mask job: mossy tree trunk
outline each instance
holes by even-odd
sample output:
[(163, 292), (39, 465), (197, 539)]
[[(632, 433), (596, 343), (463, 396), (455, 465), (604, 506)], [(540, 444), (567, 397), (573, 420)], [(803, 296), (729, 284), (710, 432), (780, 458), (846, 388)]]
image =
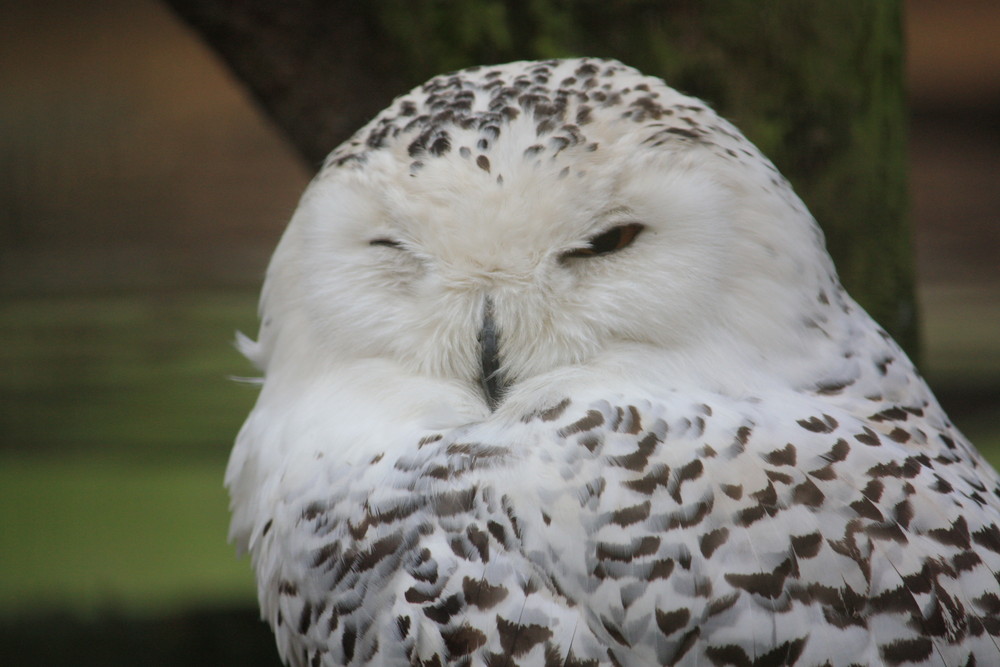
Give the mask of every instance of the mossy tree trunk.
[(645, 0), (562, 1), (558, 0), (381, 0), (377, 2), (310, 0), (282, 3), (265, 0), (167, 0), (177, 13), (204, 37), (311, 165), (318, 166), (326, 154), (396, 96), (435, 74), (475, 64), (580, 55), (615, 57), (706, 101), (735, 122), (788, 177), (826, 231), (828, 244), (847, 290), (914, 356), (918, 348), (911, 242), (906, 217), (905, 174), (905, 120), (902, 75), (901, 0), (676, 0), (668, 3)]

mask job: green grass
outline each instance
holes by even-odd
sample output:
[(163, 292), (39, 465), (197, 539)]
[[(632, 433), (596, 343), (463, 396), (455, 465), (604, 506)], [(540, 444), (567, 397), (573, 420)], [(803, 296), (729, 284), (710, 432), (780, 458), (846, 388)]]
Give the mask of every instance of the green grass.
[(87, 459), (4, 456), (0, 470), (0, 611), (6, 613), (65, 607), (81, 613), (111, 609), (129, 612), (236, 602), (253, 602), (254, 585), (248, 560), (238, 560), (225, 539), (228, 519), (227, 499), (221, 483), (222, 467), (214, 463), (158, 464), (123, 463), (94, 456)]
[(0, 614), (42, 608), (151, 610), (199, 603), (251, 602), (254, 593), (250, 567), (226, 542), (228, 511), (222, 480), (227, 452), (257, 393), (252, 386), (232, 382), (230, 376), (254, 373), (231, 345), (235, 330), (256, 331), (255, 293), (239, 292), (8, 299), (0, 303), (0, 524)]

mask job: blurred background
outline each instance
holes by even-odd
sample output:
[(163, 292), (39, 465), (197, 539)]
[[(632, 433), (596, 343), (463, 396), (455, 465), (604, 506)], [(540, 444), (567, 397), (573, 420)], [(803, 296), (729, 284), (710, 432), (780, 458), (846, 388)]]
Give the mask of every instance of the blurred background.
[[(156, 0), (3, 2), (0, 8), (0, 663), (14, 664), (112, 664), (111, 650), (143, 655), (142, 664), (193, 664), (184, 652), (194, 645), (208, 664), (276, 664), (269, 631), (258, 623), (252, 570), (225, 541), (229, 513), (221, 477), (233, 438), (255, 398), (255, 387), (231, 379), (254, 373), (231, 345), (236, 329), (255, 334), (257, 296), (266, 261), (312, 173), (197, 36)], [(921, 368), (953, 419), (993, 462), (1000, 463), (1000, 91), (1000, 2), (911, 0), (905, 2), (909, 100), (909, 188), (923, 345)]]

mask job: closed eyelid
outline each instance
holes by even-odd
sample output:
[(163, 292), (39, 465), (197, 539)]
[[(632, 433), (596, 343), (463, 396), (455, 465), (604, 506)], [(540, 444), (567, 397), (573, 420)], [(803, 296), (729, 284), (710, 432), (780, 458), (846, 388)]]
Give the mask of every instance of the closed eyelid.
[(401, 248), (404, 246), (401, 242), (388, 238), (383, 237), (379, 237), (369, 241), (369, 245), (374, 246), (382, 246), (394, 248)]

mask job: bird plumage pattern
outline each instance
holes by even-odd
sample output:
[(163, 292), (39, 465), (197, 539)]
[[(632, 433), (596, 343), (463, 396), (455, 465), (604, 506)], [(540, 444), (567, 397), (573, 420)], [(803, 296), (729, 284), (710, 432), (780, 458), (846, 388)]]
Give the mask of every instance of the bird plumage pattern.
[(233, 512), (231, 538), (253, 558), (262, 612), (288, 665), (1000, 665), (1000, 493), (995, 472), (953, 426), (907, 357), (841, 288), (816, 223), (777, 171), (737, 130), (702, 103), (613, 60), (573, 59), (475, 68), (437, 77), (400, 98), (332, 154), (303, 197), (267, 271), (259, 339), (240, 343), (264, 374), (260, 397), (239, 435), (227, 472)]

